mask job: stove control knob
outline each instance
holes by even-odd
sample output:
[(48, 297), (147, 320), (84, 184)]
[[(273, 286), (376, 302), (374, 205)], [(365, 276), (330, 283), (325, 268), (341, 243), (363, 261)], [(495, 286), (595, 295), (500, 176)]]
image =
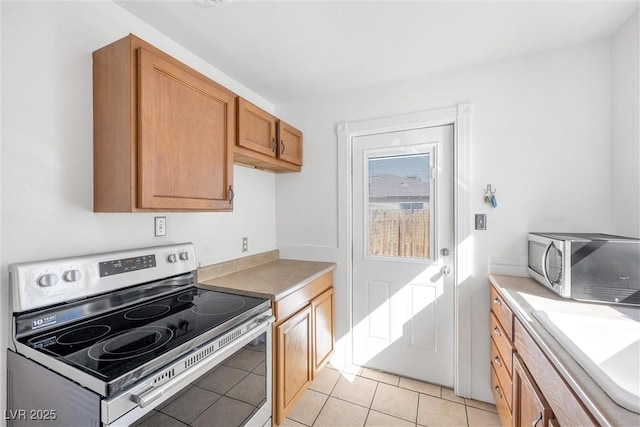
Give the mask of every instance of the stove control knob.
[(58, 281), (58, 276), (54, 273), (47, 273), (39, 276), (37, 280), (38, 285), (42, 287), (48, 287), (56, 285)]
[(71, 269), (73, 270), (68, 270), (63, 273), (63, 280), (66, 282), (76, 282), (80, 280), (82, 276), (82, 272), (80, 270), (76, 269)]
[(173, 263), (177, 262), (177, 258), (175, 254), (174, 255), (173, 253), (169, 255), (167, 260), (168, 260), (169, 263)]
[(188, 252), (182, 252), (179, 254), (179, 258), (184, 261), (187, 261), (189, 259), (189, 255)]

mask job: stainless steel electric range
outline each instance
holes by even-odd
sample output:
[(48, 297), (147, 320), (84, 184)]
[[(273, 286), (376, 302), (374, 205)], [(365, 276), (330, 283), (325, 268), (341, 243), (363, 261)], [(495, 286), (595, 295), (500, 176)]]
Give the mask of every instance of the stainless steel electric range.
[[(195, 272), (197, 265), (193, 244), (186, 243), (45, 261), (9, 265), (10, 301), (12, 315), (10, 345), (7, 355), (8, 399), (5, 419), (12, 425), (74, 426), (131, 425), (151, 416), (187, 390), (204, 389), (217, 399), (190, 420), (175, 420), (194, 425), (271, 425), (271, 325), (273, 318), (269, 300), (213, 291), (196, 287)], [(231, 380), (224, 369), (228, 364), (238, 371)], [(238, 366), (231, 363), (237, 359), (252, 361)]]

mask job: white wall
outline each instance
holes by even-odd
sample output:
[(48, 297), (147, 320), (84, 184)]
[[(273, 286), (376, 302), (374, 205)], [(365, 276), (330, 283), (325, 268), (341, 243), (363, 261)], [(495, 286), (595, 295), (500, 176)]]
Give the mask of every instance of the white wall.
[(616, 234), (640, 237), (640, 135), (638, 118), (640, 117), (640, 46), (639, 13), (637, 10), (611, 37), (611, 55), (612, 127), (611, 131), (612, 145), (612, 187), (615, 228)]
[[(6, 372), (5, 365), (5, 348), (7, 347), (6, 322), (8, 315), (5, 310), (6, 305), (5, 301), (8, 301), (8, 290), (6, 286), (0, 285), (0, 347), (1, 351), (0, 360), (0, 372)], [(3, 178), (2, 173), (2, 159), (3, 135), (2, 128), (3, 118), (2, 114), (3, 108), (3, 102), (0, 101), (0, 243), (2, 240), (2, 204), (1, 191)], [(0, 380), (0, 410), (3, 414), (6, 407), (6, 380)], [(3, 93), (3, 86), (2, 84), (3, 72), (0, 60), (0, 100), (4, 100)], [(4, 38), (0, 27), (0, 59), (2, 58), (4, 42)], [(4, 9), (3, 2), (0, 2), (0, 26), (2, 22)], [(0, 265), (4, 266), (2, 254), (2, 245), (0, 245)], [(2, 419), (0, 426), (7, 424)], [(2, 379), (6, 376), (2, 374)]]
[[(19, 262), (186, 241), (194, 242), (200, 264), (207, 264), (275, 248), (275, 178), (273, 174), (237, 166), (234, 170), (236, 199), (233, 213), (189, 213), (167, 214), (167, 237), (153, 237), (153, 214), (97, 214), (92, 212), (92, 52), (132, 32), (272, 113), (274, 106), (151, 28), (113, 2), (8, 2), (2, 1), (2, 161), (1, 168), (2, 240), (1, 251), (2, 284), (0, 288), (0, 349), (0, 372), (5, 372), (5, 351), (7, 340), (7, 264)], [(0, 409), (4, 414), (5, 396), (5, 375), (0, 375)], [(241, 239), (244, 235), (249, 238), (249, 253), (241, 254)]]
[[(336, 273), (336, 331), (340, 339), (348, 332), (347, 281), (343, 266), (345, 248), (337, 248), (338, 223), (337, 162), (336, 125), (341, 122), (355, 121), (448, 107), (467, 102), (472, 103), (471, 175), (472, 212), (488, 214), (487, 231), (474, 232), (473, 306), (471, 331), (472, 341), (472, 397), (482, 400), (492, 401), (489, 384), (488, 295), (487, 277), (491, 257), (502, 257), (524, 271), (527, 232), (532, 230), (613, 231), (610, 185), (610, 80), (608, 39), (577, 46), (426, 77), (401, 83), (327, 97), (277, 106), (277, 115), (295, 124), (305, 132), (304, 168), (301, 174), (276, 177), (277, 198), (276, 209), (278, 243), (282, 256), (294, 256), (312, 259), (331, 259), (340, 263)], [(482, 189), (489, 183), (497, 190), (498, 209), (491, 209), (484, 202)]]

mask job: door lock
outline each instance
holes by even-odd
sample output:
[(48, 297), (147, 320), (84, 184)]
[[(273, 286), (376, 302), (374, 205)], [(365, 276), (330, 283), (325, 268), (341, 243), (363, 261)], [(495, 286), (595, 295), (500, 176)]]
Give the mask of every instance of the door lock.
[(440, 254), (443, 256), (447, 256), (451, 253), (450, 252), (448, 248), (443, 248), (440, 250)]

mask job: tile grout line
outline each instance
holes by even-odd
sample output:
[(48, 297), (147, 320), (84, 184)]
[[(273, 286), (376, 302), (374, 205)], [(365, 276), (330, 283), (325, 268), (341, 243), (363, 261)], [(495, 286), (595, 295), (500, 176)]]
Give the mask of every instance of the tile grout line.
[(366, 416), (364, 421), (363, 426), (365, 426), (368, 419), (370, 415), (372, 409), (371, 408), (375, 399), (376, 393), (377, 393), (380, 382), (378, 381), (376, 381), (376, 386), (370, 403), (367, 412), (367, 416)]
[(422, 394), (418, 393), (418, 404), (416, 406), (416, 413), (415, 420), (416, 420), (415, 424), (417, 427), (418, 423), (418, 419), (420, 406), (420, 399), (421, 395)]
[[(334, 383), (329, 392), (325, 401), (315, 417), (311, 425), (311, 427), (313, 427), (315, 424), (320, 414), (324, 408), (328, 401), (332, 396), (332, 394), (339, 381), (341, 376), (342, 376), (342, 371), (336, 371), (339, 373), (339, 377), (337, 381)], [(318, 393), (323, 394), (325, 394), (321, 392), (316, 390), (312, 390)], [(307, 391), (311, 390), (310, 387)]]

